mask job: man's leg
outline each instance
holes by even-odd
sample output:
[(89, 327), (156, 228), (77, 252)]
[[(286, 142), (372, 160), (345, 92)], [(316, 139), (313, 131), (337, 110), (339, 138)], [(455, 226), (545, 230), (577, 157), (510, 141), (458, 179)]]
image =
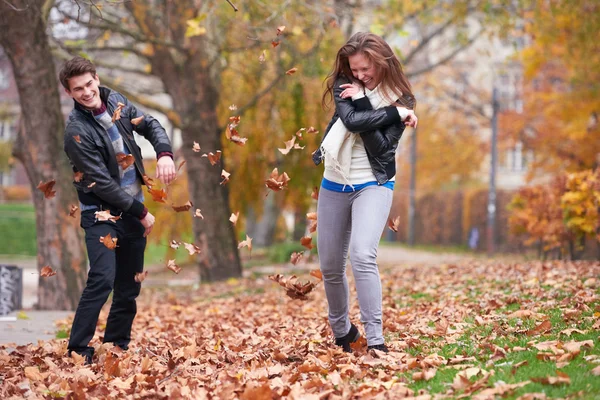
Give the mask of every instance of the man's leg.
[(131, 339), (131, 327), (137, 311), (136, 301), (141, 289), (141, 283), (135, 282), (135, 274), (143, 271), (144, 255), (146, 244), (146, 239), (143, 235), (144, 229), (140, 221), (134, 217), (128, 216), (123, 218), (123, 225), (125, 230), (119, 242), (116, 253), (117, 266), (114, 287), (113, 299), (108, 319), (103, 342), (111, 342), (126, 350)]
[(349, 291), (346, 273), (346, 261), (351, 225), (351, 216), (349, 198), (349, 193), (340, 193), (321, 188), (318, 201), (317, 212), (318, 221), (317, 234), (320, 268), (323, 275), (324, 287), (328, 303), (330, 324), (335, 337), (340, 338), (348, 334), (350, 329), (350, 321), (348, 316), (349, 308)]
[(109, 249), (100, 242), (100, 237), (110, 233), (112, 237), (117, 237), (117, 226), (113, 223), (94, 223), (95, 217), (93, 211), (82, 213), (82, 225), (85, 230), (86, 245), (90, 264), (86, 286), (82, 294), (75, 314), (68, 345), (69, 352), (74, 351), (85, 356), (90, 363), (95, 349), (88, 345), (94, 335), (99, 314), (113, 288), (116, 266), (116, 258), (115, 251)]

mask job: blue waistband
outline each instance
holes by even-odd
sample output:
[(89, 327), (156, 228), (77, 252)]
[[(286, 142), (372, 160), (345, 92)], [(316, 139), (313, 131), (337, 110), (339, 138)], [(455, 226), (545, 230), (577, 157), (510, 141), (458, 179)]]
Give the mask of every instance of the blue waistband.
[[(330, 181), (325, 178), (323, 178), (321, 183), (321, 187), (331, 191), (338, 192), (355, 192), (360, 190), (368, 186), (378, 185), (377, 181), (372, 181), (360, 184), (355, 184), (351, 186), (347, 183), (346, 185)], [(384, 184), (379, 186), (385, 187), (393, 191), (394, 187), (395, 181), (389, 181)]]

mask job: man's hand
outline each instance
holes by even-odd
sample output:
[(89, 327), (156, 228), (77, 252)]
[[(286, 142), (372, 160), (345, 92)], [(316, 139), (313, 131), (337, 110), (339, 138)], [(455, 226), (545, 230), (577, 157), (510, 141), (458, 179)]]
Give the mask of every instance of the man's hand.
[(156, 169), (157, 171), (157, 177), (163, 184), (168, 185), (175, 179), (176, 175), (176, 170), (174, 162), (172, 158), (168, 156), (163, 156), (158, 160)]
[(340, 88), (344, 88), (344, 92), (343, 90), (340, 94), (341, 99), (342, 98), (350, 98), (355, 95), (361, 92), (363, 90), (362, 89), (358, 84), (354, 83), (347, 83), (349, 84), (344, 84), (340, 85)]
[(144, 235), (143, 236), (145, 237), (150, 234), (153, 228), (153, 226), (155, 222), (155, 218), (149, 211), (144, 218), (140, 220), (145, 229)]

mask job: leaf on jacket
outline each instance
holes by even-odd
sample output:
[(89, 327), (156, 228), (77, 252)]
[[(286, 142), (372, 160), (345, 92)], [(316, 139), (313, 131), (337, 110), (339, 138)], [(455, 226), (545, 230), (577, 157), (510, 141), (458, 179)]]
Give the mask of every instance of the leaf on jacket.
[(188, 200), (184, 205), (180, 206), (178, 206), (172, 205), (172, 208), (177, 212), (182, 212), (190, 210), (193, 206), (193, 204), (192, 202)]
[(44, 195), (44, 197), (48, 199), (54, 197), (56, 193), (57, 192), (53, 190), (54, 184), (55, 186), (56, 181), (53, 179), (46, 182), (40, 181), (40, 182), (37, 187)]
[(285, 188), (290, 179), (288, 175), (284, 172), (280, 176), (277, 168), (274, 168), (269, 178), (265, 181), (265, 185), (270, 189), (274, 191), (279, 191)]
[(73, 179), (76, 182), (81, 182), (83, 178), (84, 174), (83, 172), (74, 172)]
[(172, 271), (176, 274), (180, 274), (178, 273), (182, 270), (181, 269), (178, 265), (176, 265), (174, 258), (173, 260), (168, 260), (167, 265), (167, 269), (171, 270)]
[(166, 203), (165, 199), (166, 200), (168, 196), (167, 192), (163, 189), (153, 189), (150, 187), (148, 187), (148, 191), (151, 195), (154, 201), (162, 203)]
[(116, 154), (116, 159), (118, 163), (121, 167), (124, 172), (129, 166), (131, 166), (134, 162), (135, 160), (132, 154), (125, 154), (121, 152)]
[(49, 277), (53, 276), (57, 274), (57, 271), (54, 271), (50, 266), (46, 265), (47, 266), (42, 267), (40, 271), (40, 276), (43, 277)]
[(97, 211), (95, 212), (95, 216), (98, 221), (108, 221), (115, 222), (121, 218), (120, 216), (116, 216), (111, 214), (110, 210), (105, 210), (101, 211)]
[(131, 123), (136, 126), (138, 125), (144, 120), (145, 116), (143, 115), (140, 116), (132, 119), (131, 118)]
[(114, 250), (117, 246), (117, 243), (118, 239), (116, 238), (112, 238), (110, 233), (109, 233), (105, 236), (100, 236), (99, 241), (110, 250)]
[(80, 135), (74, 135), (73, 138), (79, 145), (81, 142)]
[(197, 153), (198, 152), (200, 152), (201, 148), (198, 142), (194, 141), (193, 144), (192, 150)]
[(312, 241), (312, 237), (310, 236), (305, 236), (300, 239), (300, 241), (301, 245), (305, 247), (309, 250), (310, 250), (313, 248)]
[(223, 169), (222, 168), (221, 176), (222, 180), (220, 183), (220, 185), (226, 184), (229, 180), (229, 178), (231, 174), (229, 173)]
[(236, 213), (232, 213), (229, 219), (229, 221), (233, 223), (234, 227), (236, 224), (240, 213), (239, 211)]
[(112, 122), (114, 123), (121, 118), (120, 113), (121, 115), (121, 111), (124, 107), (126, 105), (118, 101), (117, 106), (112, 116)]
[(221, 157), (222, 152), (219, 149), (218, 151), (217, 149), (216, 154), (214, 154), (211, 152), (209, 152), (208, 154), (204, 154), (200, 157), (207, 157), (211, 165), (213, 165), (213, 166), (217, 164)]
[(396, 216), (393, 220), (390, 217), (388, 220), (388, 228), (394, 232), (398, 232), (398, 230), (400, 222), (400, 216)]
[(70, 205), (70, 207), (69, 216), (75, 218), (75, 214), (79, 208), (78, 206), (74, 205)]

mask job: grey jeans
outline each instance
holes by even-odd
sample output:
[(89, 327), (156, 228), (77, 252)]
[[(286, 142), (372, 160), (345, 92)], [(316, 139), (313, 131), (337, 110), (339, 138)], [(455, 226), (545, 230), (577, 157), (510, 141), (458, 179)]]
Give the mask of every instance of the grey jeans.
[(349, 249), (352, 268), (355, 281), (361, 315), (361, 321), (365, 329), (368, 346), (384, 343), (382, 328), (382, 293), (381, 282), (376, 261), (378, 245), (391, 208), (393, 191), (385, 187), (373, 185), (364, 188), (357, 192), (344, 193), (331, 191), (321, 187), (318, 202), (318, 250), (321, 270), (323, 275), (324, 285), (329, 307), (329, 319), (335, 338), (344, 337), (350, 331), (349, 308), (349, 291), (346, 273), (346, 261)]

